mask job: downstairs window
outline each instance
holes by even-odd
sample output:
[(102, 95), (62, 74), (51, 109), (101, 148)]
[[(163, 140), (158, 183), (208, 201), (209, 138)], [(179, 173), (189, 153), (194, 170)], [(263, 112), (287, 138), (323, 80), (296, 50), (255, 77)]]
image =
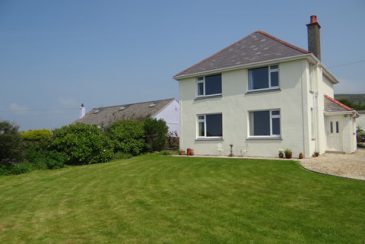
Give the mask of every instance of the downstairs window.
[(249, 129), (250, 127), (249, 135), (253, 137), (280, 137), (281, 132), (280, 129), (280, 110), (275, 109), (277, 110), (269, 110), (255, 111), (249, 112)]

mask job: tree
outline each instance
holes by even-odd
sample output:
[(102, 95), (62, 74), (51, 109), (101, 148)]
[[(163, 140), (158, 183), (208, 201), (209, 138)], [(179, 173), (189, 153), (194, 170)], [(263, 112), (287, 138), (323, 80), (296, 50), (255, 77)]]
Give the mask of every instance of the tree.
[(166, 144), (167, 140), (168, 127), (167, 126), (164, 120), (160, 119), (160, 120), (148, 118), (144, 121), (144, 129), (146, 144), (146, 150), (149, 151), (159, 151), (163, 150)]
[(20, 148), (21, 144), (21, 139), (20, 135), (18, 131), (18, 126), (7, 121), (1, 121), (0, 124), (0, 161), (16, 161), (20, 159), (21, 152)]

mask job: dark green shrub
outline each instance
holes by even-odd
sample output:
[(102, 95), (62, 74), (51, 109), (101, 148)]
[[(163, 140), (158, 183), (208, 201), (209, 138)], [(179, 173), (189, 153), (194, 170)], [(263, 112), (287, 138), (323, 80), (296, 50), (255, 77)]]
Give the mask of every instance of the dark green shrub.
[(121, 120), (123, 121), (118, 121), (114, 123), (107, 129), (106, 133), (112, 142), (114, 149), (115, 153), (120, 152), (135, 155), (137, 155), (141, 153), (143, 149), (144, 145), (144, 137), (143, 122), (139, 121), (131, 120)]
[(145, 140), (146, 144), (145, 146), (147, 151), (151, 152), (152, 151), (159, 151), (163, 150), (166, 144), (167, 140), (168, 127), (163, 119), (158, 120), (149, 118), (144, 121), (144, 126)]
[(67, 159), (64, 154), (54, 151), (49, 151), (44, 155), (46, 155), (46, 159), (45, 163), (48, 169), (54, 169), (63, 168), (65, 163)]
[(11, 169), (10, 174), (16, 174), (14, 175), (20, 174), (27, 173), (33, 170), (33, 168), (31, 164), (27, 162), (21, 162), (23, 163), (18, 163), (14, 164), (12, 168)]
[(56, 151), (43, 151), (32, 148), (31, 148), (29, 149), (28, 149), (25, 155), (25, 159), (34, 166), (33, 167), (33, 168), (38, 169), (50, 169), (63, 168), (67, 158), (65, 155)]
[(30, 163), (32, 164), (35, 169), (47, 169), (46, 158), (44, 151), (43, 151), (38, 148), (34, 147), (29, 147), (31, 148), (25, 149), (24, 155), (24, 159)]
[(80, 123), (75, 123), (61, 128), (54, 131), (51, 145), (51, 149), (63, 154), (66, 158), (66, 164), (86, 164), (99, 163), (108, 161), (112, 158), (113, 154), (112, 144), (99, 128), (93, 125), (82, 124)]
[(21, 163), (4, 163), (0, 164), (0, 175), (14, 175), (21, 174), (29, 172), (33, 170), (33, 168), (31, 164), (27, 162), (23, 162)]
[(21, 152), (20, 148), (21, 144), (21, 139), (20, 135), (18, 131), (18, 126), (15, 125), (7, 121), (1, 121), (0, 124), (0, 161), (18, 161), (21, 157)]

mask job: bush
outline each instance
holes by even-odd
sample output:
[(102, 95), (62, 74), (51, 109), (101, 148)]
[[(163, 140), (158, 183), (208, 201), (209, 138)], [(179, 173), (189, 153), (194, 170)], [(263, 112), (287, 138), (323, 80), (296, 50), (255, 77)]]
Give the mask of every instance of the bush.
[(153, 151), (159, 151), (163, 150), (166, 144), (167, 140), (168, 127), (163, 119), (158, 120), (149, 118), (144, 121), (144, 129), (146, 145), (146, 150), (150, 152)]
[(116, 153), (119, 152), (127, 154), (137, 155), (141, 153), (143, 149), (144, 145), (144, 135), (143, 122), (139, 121), (129, 120), (121, 120), (123, 121), (118, 121), (114, 123), (108, 128), (106, 132), (113, 144), (114, 150)]
[(50, 130), (46, 129), (40, 129), (36, 130), (31, 130), (19, 132), (23, 140), (30, 141), (35, 141), (50, 140), (52, 136), (52, 132)]
[(14, 175), (20, 174), (27, 173), (31, 171), (32, 171), (33, 168), (31, 164), (27, 162), (21, 162), (23, 163), (18, 163), (14, 164), (9, 173), (12, 174), (16, 174)]
[(0, 161), (18, 161), (21, 157), (21, 152), (20, 148), (21, 144), (21, 139), (20, 135), (18, 131), (18, 126), (15, 125), (7, 121), (1, 121), (0, 124)]
[(33, 168), (31, 164), (27, 162), (24, 162), (20, 163), (4, 163), (0, 164), (0, 175), (15, 175), (25, 173), (32, 171)]
[(104, 162), (108, 161), (112, 158), (113, 154), (112, 144), (104, 134), (95, 125), (91, 125), (76, 123), (55, 130), (53, 134), (53, 140), (51, 144), (51, 149), (63, 154), (66, 159), (66, 163), (71, 164), (87, 164)]
[(20, 132), (21, 137), (23, 142), (23, 148), (25, 149), (32, 148), (36, 148), (40, 150), (44, 150), (47, 149), (51, 141), (52, 137), (52, 133), (50, 130), (44, 129), (40, 129), (38, 130), (31, 130)]
[(65, 155), (61, 153), (54, 151), (45, 151), (37, 150), (33, 148), (29, 149), (28, 149), (25, 155), (25, 159), (30, 163), (32, 164), (35, 169), (52, 169), (63, 168), (65, 163), (67, 159)]
[(65, 163), (67, 159), (64, 154), (54, 151), (47, 151), (45, 155), (45, 163), (48, 169), (54, 169), (63, 168)]

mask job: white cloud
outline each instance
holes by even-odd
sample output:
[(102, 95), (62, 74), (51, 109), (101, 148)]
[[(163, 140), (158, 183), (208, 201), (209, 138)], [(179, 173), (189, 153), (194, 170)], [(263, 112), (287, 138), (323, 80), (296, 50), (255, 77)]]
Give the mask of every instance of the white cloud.
[(28, 111), (28, 107), (24, 105), (22, 105), (15, 103), (11, 103), (9, 106), (9, 111), (14, 114), (21, 115), (26, 114)]

